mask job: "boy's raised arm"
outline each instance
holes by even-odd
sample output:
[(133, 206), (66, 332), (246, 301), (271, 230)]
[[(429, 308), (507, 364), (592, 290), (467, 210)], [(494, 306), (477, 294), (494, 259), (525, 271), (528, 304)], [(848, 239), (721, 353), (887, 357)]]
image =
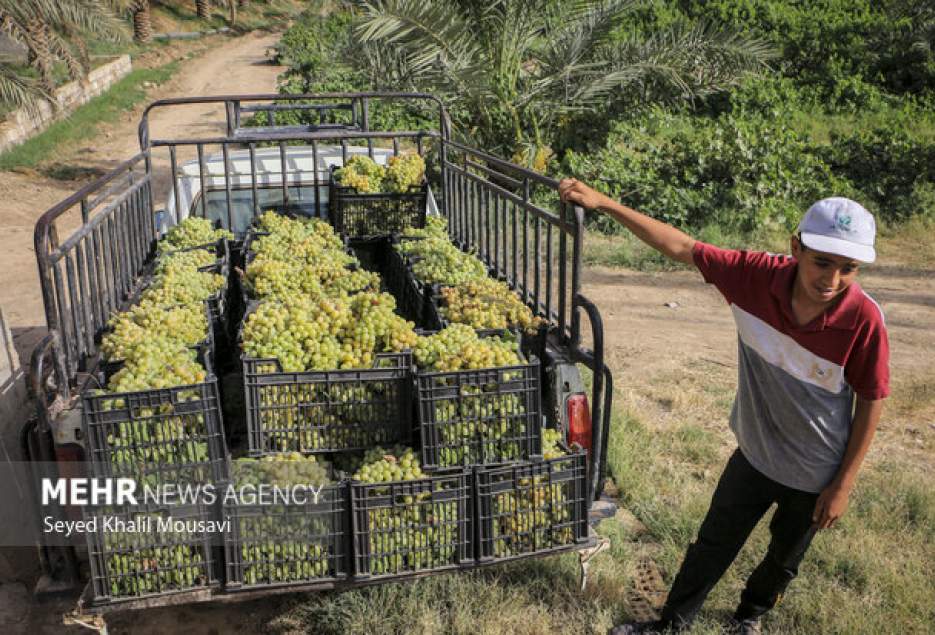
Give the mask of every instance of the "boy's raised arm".
[(625, 226), (641, 240), (668, 257), (689, 265), (693, 264), (692, 250), (696, 241), (685, 233), (667, 224), (652, 218), (623, 205), (600, 193), (578, 180), (570, 178), (560, 181), (559, 192), (562, 200), (576, 204), (589, 209), (595, 209), (608, 214)]

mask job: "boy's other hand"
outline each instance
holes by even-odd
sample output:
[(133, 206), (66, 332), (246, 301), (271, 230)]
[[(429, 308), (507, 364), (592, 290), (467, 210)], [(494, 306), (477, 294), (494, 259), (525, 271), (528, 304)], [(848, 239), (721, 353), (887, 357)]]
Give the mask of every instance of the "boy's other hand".
[(607, 197), (574, 178), (567, 178), (561, 180), (559, 184), (559, 192), (561, 200), (566, 202), (570, 202), (585, 208), (592, 209), (596, 209), (606, 203), (608, 199)]
[(834, 483), (832, 483), (821, 492), (817, 500), (812, 519), (814, 526), (820, 529), (825, 529), (833, 527), (839, 518), (844, 514), (847, 509), (850, 491), (846, 488)]

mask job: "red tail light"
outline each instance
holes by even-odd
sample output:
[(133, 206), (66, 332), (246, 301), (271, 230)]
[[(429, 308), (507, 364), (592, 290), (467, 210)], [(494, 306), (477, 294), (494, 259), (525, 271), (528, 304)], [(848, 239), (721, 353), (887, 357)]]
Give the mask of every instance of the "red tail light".
[(590, 452), (592, 439), (592, 432), (591, 419), (588, 401), (586, 395), (582, 393), (578, 393), (570, 396), (566, 402), (566, 409), (569, 434), (568, 443), (576, 443)]

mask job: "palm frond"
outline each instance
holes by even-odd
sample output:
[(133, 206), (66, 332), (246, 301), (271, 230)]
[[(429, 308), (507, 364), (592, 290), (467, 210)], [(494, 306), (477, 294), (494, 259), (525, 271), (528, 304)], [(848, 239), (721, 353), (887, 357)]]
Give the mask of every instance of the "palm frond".
[(40, 104), (51, 98), (38, 83), (19, 76), (14, 68), (7, 64), (0, 64), (0, 102), (16, 108), (25, 108), (31, 116), (37, 116), (40, 112)]
[(762, 71), (776, 54), (774, 48), (765, 41), (747, 37), (704, 23), (678, 23), (646, 40), (629, 39), (608, 54), (609, 72), (602, 77), (592, 78), (581, 92), (581, 98), (590, 100), (599, 99), (620, 88), (637, 81), (658, 98), (674, 97), (692, 99), (735, 84), (748, 74)]
[(453, 4), (445, 2), (424, 2), (417, 0), (361, 0), (355, 4), (363, 15), (357, 31), (361, 42), (379, 42), (401, 46), (406, 50), (410, 66), (414, 73), (425, 72), (440, 65), (455, 71), (469, 67), (478, 51), (478, 47), (471, 34), (470, 26)]

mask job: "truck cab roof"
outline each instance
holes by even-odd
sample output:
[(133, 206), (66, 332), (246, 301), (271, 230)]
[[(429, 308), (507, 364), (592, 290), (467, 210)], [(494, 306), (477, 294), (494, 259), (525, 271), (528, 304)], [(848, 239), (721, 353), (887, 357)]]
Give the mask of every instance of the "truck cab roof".
[[(174, 176), (175, 190), (169, 192), (164, 214), (157, 221), (161, 232), (190, 215), (203, 216), (219, 222), (236, 233), (242, 233), (252, 220), (254, 209), (252, 173), (256, 172), (257, 204), (260, 209), (283, 209), (310, 216), (327, 217), (328, 187), (331, 168), (343, 166), (345, 156), (367, 155), (372, 151), (365, 146), (319, 145), (315, 148), (307, 145), (285, 146), (284, 154), (279, 147), (257, 148), (252, 155), (248, 149), (229, 152), (227, 157), (231, 205), (228, 209), (224, 159), (223, 153), (212, 154), (200, 162), (196, 158), (181, 165)], [(373, 147), (372, 158), (379, 164), (385, 164), (394, 153), (393, 149)], [(430, 191), (428, 213), (438, 213)], [(283, 163), (285, 163), (285, 196), (283, 192)]]

